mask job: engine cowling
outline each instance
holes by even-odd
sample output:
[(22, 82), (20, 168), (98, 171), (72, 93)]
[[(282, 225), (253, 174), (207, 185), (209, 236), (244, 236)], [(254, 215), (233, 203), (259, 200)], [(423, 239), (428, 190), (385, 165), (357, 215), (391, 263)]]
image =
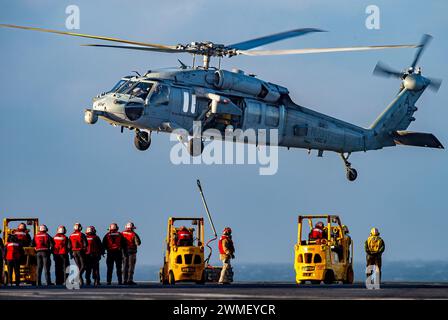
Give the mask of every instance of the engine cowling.
[(243, 72), (231, 72), (224, 70), (219, 70), (215, 72), (214, 77), (213, 85), (218, 89), (223, 90), (232, 90), (251, 95), (269, 102), (276, 102), (280, 97), (280, 92), (277, 86), (271, 84), (258, 79), (254, 77), (245, 75)]

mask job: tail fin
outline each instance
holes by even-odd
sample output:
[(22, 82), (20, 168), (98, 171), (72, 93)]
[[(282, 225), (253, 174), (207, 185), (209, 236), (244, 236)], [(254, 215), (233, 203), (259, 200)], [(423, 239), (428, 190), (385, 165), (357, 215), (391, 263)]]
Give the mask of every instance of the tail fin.
[(424, 89), (417, 91), (403, 88), (397, 96), (373, 123), (369, 128), (374, 131), (376, 135), (384, 136), (393, 134), (395, 131), (404, 130), (408, 128), (411, 122), (415, 120), (413, 116), (414, 112), (417, 111), (417, 107), (415, 107), (415, 103), (420, 97), (424, 90)]

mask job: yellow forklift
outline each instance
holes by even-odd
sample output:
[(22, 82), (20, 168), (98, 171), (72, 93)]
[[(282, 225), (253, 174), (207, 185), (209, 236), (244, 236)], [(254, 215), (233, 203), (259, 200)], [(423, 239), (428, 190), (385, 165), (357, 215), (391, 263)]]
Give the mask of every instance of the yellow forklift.
[[(34, 285), (36, 284), (37, 278), (36, 272), (37, 264), (36, 255), (34, 247), (24, 247), (24, 256), (21, 261), (20, 266), (20, 279), (21, 283), (24, 283)], [(27, 228), (31, 233), (31, 238), (34, 238), (38, 230), (38, 224), (39, 226), (38, 218), (5, 218), (3, 221), (3, 229), (2, 238), (5, 245), (6, 245), (9, 234), (10, 236), (16, 228), (9, 226), (13, 223), (19, 224), (24, 222), (27, 226)], [(6, 264), (4, 264), (3, 277), (5, 284), (8, 284), (9, 279), (8, 278), (9, 272), (8, 268)], [(15, 280), (15, 274), (13, 274), (12, 281), (14, 284)]]
[[(305, 284), (308, 280), (312, 284), (319, 284), (323, 281), (326, 284), (341, 282), (345, 284), (352, 284), (354, 280), (353, 265), (353, 243), (348, 233), (348, 228), (342, 224), (338, 215), (300, 215), (298, 218), (298, 239), (295, 248), (295, 259), (294, 266), (296, 274), (296, 284)], [(311, 231), (317, 221), (322, 221), (324, 224), (322, 239), (313, 239), (310, 237)]]
[[(169, 217), (168, 222), (166, 244), (166, 249), (163, 266), (160, 270), (160, 283), (173, 285), (177, 282), (181, 282), (186, 281), (201, 284), (205, 282), (204, 246), (204, 223), (203, 218), (183, 218)], [(188, 223), (189, 227), (188, 230), (192, 235), (192, 242), (188, 244), (179, 244), (177, 237), (177, 233), (182, 226), (175, 226), (176, 222)]]
[[(207, 215), (215, 237), (204, 243), (204, 219), (187, 217), (186, 218), (172, 217), (168, 218), (167, 234), (165, 242), (165, 252), (163, 265), (159, 273), (160, 283), (173, 285), (179, 282), (194, 282), (198, 284), (203, 284), (206, 282), (218, 282), (222, 267), (216, 267), (209, 264), (212, 253), (212, 249), (209, 244), (217, 239), (217, 233), (203, 193), (199, 179), (197, 183)], [(178, 231), (186, 224), (190, 226), (186, 229), (192, 234), (192, 241), (189, 243), (179, 243), (177, 236)], [(229, 274), (229, 282), (233, 282), (233, 273), (230, 269)], [(209, 254), (205, 259), (205, 247), (209, 248)], [(177, 224), (175, 222), (182, 222)]]

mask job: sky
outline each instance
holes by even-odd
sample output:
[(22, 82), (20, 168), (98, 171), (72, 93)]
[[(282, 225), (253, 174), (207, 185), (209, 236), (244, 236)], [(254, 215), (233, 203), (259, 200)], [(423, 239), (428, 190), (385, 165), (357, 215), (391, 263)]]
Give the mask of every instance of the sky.
[[(378, 227), (386, 243), (385, 261), (420, 260), (448, 260), (445, 237), (447, 223), (448, 154), (445, 150), (399, 147), (354, 154), (350, 158), (359, 175), (356, 183), (347, 182), (342, 162), (337, 154), (327, 153), (321, 158), (300, 149), (279, 149), (279, 172), (272, 176), (259, 176), (258, 165), (172, 165), (169, 156), (172, 145), (167, 134), (154, 134), (150, 149), (144, 153), (134, 149), (132, 132), (123, 132), (101, 121), (91, 127), (83, 122), (84, 109), (90, 107), (92, 97), (108, 89), (122, 77), (136, 70), (143, 72), (152, 68), (178, 66), (177, 57), (189, 64), (192, 58), (187, 55), (173, 55), (80, 47), (86, 43), (99, 43), (93, 40), (1, 28), (0, 33), (1, 52), (0, 57), (0, 217), (37, 216), (54, 233), (58, 225), (65, 224), (70, 229), (75, 222), (95, 226), (102, 236), (112, 221), (122, 226), (132, 219), (143, 242), (139, 255), (139, 263), (158, 265), (162, 263), (164, 238), (168, 216), (205, 216), (195, 179), (200, 178), (218, 231), (227, 225), (233, 228), (237, 263), (293, 262), (293, 247), (296, 240), (298, 214), (339, 214), (344, 224), (348, 225), (355, 243), (355, 260), (364, 260), (363, 245), (371, 227)], [(29, 1), (1, 1), (0, 22), (65, 30), (66, 6), (77, 5), (80, 9), (80, 32), (166, 44), (206, 40), (227, 44), (295, 28), (312, 27), (324, 29), (330, 32), (309, 35), (265, 46), (271, 49), (417, 43), (424, 32), (435, 37), (421, 59), (424, 75), (447, 79), (448, 69), (446, 58), (448, 47), (446, 14), (448, 5), (447, 1), (274, 1), (113, 1)], [(234, 57), (223, 62), (223, 68), (238, 67), (263, 79), (287, 87), (296, 103), (364, 127), (368, 127), (393, 98), (399, 87), (398, 80), (373, 77), (371, 72), (378, 60), (402, 70), (413, 60), (414, 49), (382, 51), (267, 57)], [(448, 145), (447, 83), (437, 93), (426, 91), (417, 104), (416, 120), (409, 129), (434, 133), (444, 145)], [(380, 8), (380, 30), (366, 29), (366, 7), (372, 3)]]

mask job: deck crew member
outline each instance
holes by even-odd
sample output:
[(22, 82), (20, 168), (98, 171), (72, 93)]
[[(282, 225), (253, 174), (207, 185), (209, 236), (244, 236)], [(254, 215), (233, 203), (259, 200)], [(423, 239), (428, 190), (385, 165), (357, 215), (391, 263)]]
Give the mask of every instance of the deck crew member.
[(16, 286), (20, 286), (20, 263), (21, 259), (24, 254), (22, 246), (15, 235), (12, 234), (8, 236), (7, 241), (5, 247), (5, 255), (6, 263), (8, 270), (8, 281), (9, 285), (12, 285), (13, 272), (14, 274), (15, 282)]
[[(370, 234), (368, 238), (365, 242), (366, 260), (366, 267), (372, 266), (376, 266), (376, 270), (379, 284), (381, 281), (382, 256), (382, 255), (385, 250), (385, 244), (383, 240), (380, 236), (380, 234), (377, 228), (371, 228)], [(371, 276), (371, 272), (367, 272), (367, 277)]]
[(232, 231), (230, 227), (225, 227), (223, 231), (222, 235), (219, 240), (218, 244), (220, 255), (220, 259), (223, 263), (223, 267), (220, 276), (219, 283), (224, 284), (229, 284), (230, 282), (229, 278), (231, 277), (230, 273), (232, 272), (231, 267), (230, 261), (235, 258), (234, 254), (235, 250), (232, 238)]
[(118, 230), (118, 226), (116, 223), (112, 223), (109, 228), (108, 233), (104, 236), (103, 241), (103, 246), (107, 253), (106, 263), (107, 267), (107, 284), (111, 286), (112, 280), (112, 276), (115, 263), (118, 284), (122, 286), (122, 265), (123, 255), (122, 251), (124, 246), (124, 239), (122, 235)]
[(41, 279), (43, 269), (45, 272), (46, 285), (54, 285), (51, 282), (51, 276), (50, 272), (51, 262), (51, 254), (54, 244), (52, 237), (48, 233), (48, 229), (46, 225), (39, 225), (39, 232), (35, 236), (33, 240), (33, 245), (35, 249), (36, 253), (37, 265), (37, 285), (42, 286)]
[(123, 264), (124, 280), (124, 284), (131, 285), (137, 285), (133, 280), (134, 272), (136, 263), (137, 253), (137, 247), (141, 245), (141, 241), (139, 235), (134, 231), (136, 228), (133, 222), (128, 222), (125, 227), (125, 229), (122, 233), (125, 241), (124, 242), (125, 245), (123, 251)]
[(32, 240), (26, 225), (25, 223), (20, 223), (17, 228), (18, 229), (13, 230), (13, 234), (15, 235), (18, 242), (22, 247), (30, 247), (32, 243)]
[(193, 235), (191, 231), (185, 226), (183, 226), (179, 228), (176, 233), (176, 245), (179, 246), (192, 246), (193, 244)]
[(104, 253), (103, 245), (102, 244), (101, 239), (97, 236), (95, 226), (89, 226), (86, 230), (87, 245), (86, 254), (86, 284), (89, 285), (91, 284), (91, 274), (94, 281), (94, 285), (96, 286), (100, 285), (100, 274), (99, 265), (101, 257)]
[(57, 228), (57, 232), (53, 239), (54, 243), (53, 252), (53, 259), (55, 263), (55, 269), (56, 285), (64, 285), (67, 275), (66, 274), (66, 268), (70, 265), (69, 258), (70, 246), (70, 242), (66, 234), (66, 227), (62, 225)]
[(84, 285), (83, 276), (85, 269), (85, 251), (87, 247), (87, 240), (85, 234), (81, 232), (82, 230), (82, 225), (79, 223), (75, 223), (74, 228), (73, 226), (74, 232), (69, 236), (70, 244), (70, 253), (71, 257), (75, 262), (79, 270), (79, 279), (80, 285)]

